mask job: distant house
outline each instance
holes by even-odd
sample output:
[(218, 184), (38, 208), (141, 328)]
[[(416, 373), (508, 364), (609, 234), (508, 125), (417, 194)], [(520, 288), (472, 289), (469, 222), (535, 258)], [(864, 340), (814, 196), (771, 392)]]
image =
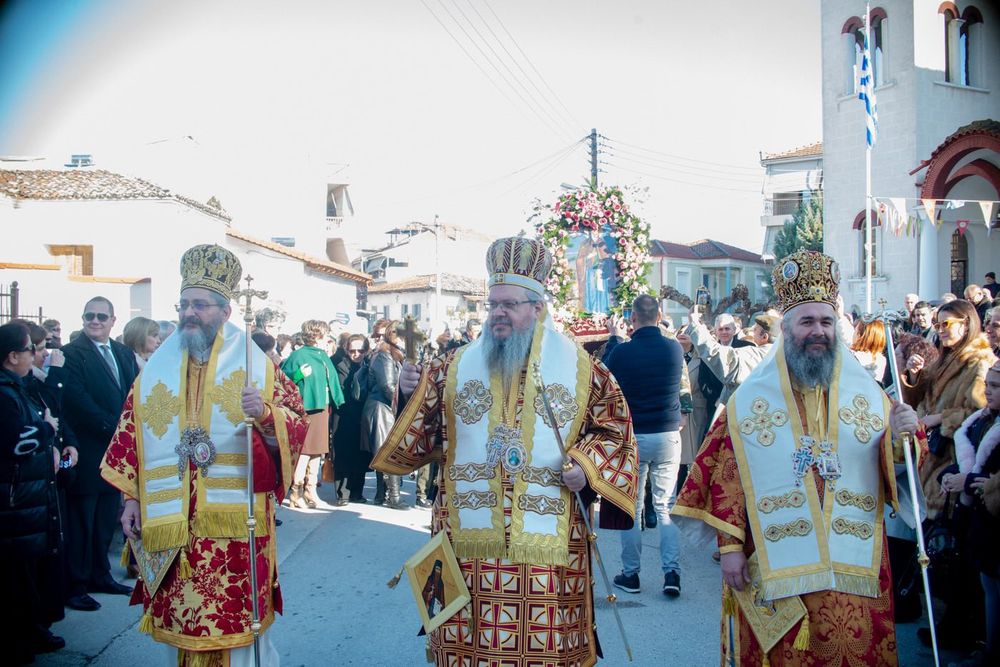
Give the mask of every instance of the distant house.
[(0, 224), (8, 233), (0, 252), (0, 284), (19, 283), (21, 313), (36, 313), (41, 306), (46, 317), (61, 319), (67, 331), (77, 329), (82, 306), (89, 296), (104, 295), (115, 304), (119, 327), (136, 315), (173, 320), (180, 285), (179, 260), (185, 249), (200, 243), (215, 243), (231, 249), (240, 259), (245, 271), (256, 278), (255, 286), (271, 293), (267, 303), (286, 312), (289, 329), (309, 318), (332, 319), (342, 313), (355, 314), (358, 287), (368, 285), (370, 277), (352, 267), (249, 236), (234, 227), (231, 218), (217, 203), (207, 204), (179, 195), (143, 179), (91, 167), (53, 169), (37, 168), (35, 163), (0, 161)]
[(814, 198), (822, 199), (823, 181), (823, 146), (822, 141), (782, 152), (761, 155), (760, 162), (765, 170), (763, 185), (764, 202), (761, 224), (766, 230), (761, 254), (765, 261), (775, 261), (774, 252), (775, 241), (784, 224), (792, 221), (793, 216), (800, 206)]
[[(650, 244), (650, 262), (647, 276), (651, 286), (657, 292), (664, 286), (671, 286), (695, 301), (698, 286), (707, 287), (714, 303), (728, 296), (738, 283), (746, 286), (752, 303), (767, 301), (768, 296), (767, 267), (759, 254), (714, 240), (704, 239), (693, 243), (683, 244), (654, 240)], [(689, 310), (674, 301), (665, 300), (661, 305), (664, 316), (670, 317), (676, 325), (685, 321)]]
[[(434, 305), (436, 296), (436, 274), (427, 274), (376, 285), (368, 289), (368, 307), (376, 316), (397, 319), (412, 316), (423, 329), (439, 333), (443, 328), (440, 322), (435, 321)], [(441, 273), (441, 296), (440, 317), (454, 330), (462, 325), (469, 318), (485, 318), (483, 303), (486, 292), (486, 278), (475, 278), (447, 273)]]

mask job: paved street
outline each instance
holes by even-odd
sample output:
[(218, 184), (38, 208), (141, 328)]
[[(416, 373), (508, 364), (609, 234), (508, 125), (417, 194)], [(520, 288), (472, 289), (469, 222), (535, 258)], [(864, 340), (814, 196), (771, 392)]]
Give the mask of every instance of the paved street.
[[(286, 667), (324, 665), (417, 666), (424, 664), (424, 640), (418, 637), (419, 619), (406, 580), (393, 590), (385, 586), (404, 561), (428, 539), (430, 510), (414, 509), (403, 512), (368, 505), (353, 504), (343, 508), (322, 507), (316, 510), (280, 510), (283, 525), (278, 529), (280, 569), (286, 612), (269, 630)], [(718, 665), (719, 569), (707, 553), (683, 553), (682, 596), (674, 601), (662, 595), (655, 537), (648, 533), (643, 542), (643, 590), (638, 596), (616, 591), (637, 665)], [(52, 629), (67, 640), (67, 649), (36, 660), (42, 666), (96, 665), (142, 665), (152, 667), (162, 664), (159, 645), (138, 631), (139, 607), (128, 607), (125, 596), (95, 595), (104, 607), (97, 612), (67, 611), (67, 619)], [(608, 603), (599, 601), (596, 615), (607, 666), (628, 663)], [(900, 664), (906, 667), (933, 664), (929, 653), (915, 638), (917, 624), (899, 625)], [(611, 576), (620, 570), (619, 540), (616, 534), (602, 530), (599, 542)], [(413, 481), (404, 481), (404, 498), (413, 502)], [(331, 500), (332, 484), (320, 488), (322, 498)], [(114, 576), (121, 578), (122, 570), (114, 557)], [(367, 496), (372, 497), (374, 481), (370, 474)], [(959, 656), (948, 655), (942, 664)]]

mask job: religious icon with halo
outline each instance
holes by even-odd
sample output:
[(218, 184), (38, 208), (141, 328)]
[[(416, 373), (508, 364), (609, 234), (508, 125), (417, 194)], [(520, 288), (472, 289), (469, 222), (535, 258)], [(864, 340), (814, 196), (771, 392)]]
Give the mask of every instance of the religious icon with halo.
[(450, 543), (444, 531), (436, 535), (407, 561), (404, 565), (425, 631), (429, 633), (441, 625), (471, 601), (471, 597)]

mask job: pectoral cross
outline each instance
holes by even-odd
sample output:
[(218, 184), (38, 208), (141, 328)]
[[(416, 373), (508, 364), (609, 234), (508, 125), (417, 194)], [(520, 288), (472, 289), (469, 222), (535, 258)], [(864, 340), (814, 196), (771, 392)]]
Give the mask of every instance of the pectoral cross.
[(405, 345), (405, 359), (410, 363), (417, 364), (419, 360), (419, 346), (426, 339), (426, 335), (417, 328), (417, 324), (412, 316), (407, 316), (404, 321), (403, 325), (398, 328), (397, 332), (404, 341)]

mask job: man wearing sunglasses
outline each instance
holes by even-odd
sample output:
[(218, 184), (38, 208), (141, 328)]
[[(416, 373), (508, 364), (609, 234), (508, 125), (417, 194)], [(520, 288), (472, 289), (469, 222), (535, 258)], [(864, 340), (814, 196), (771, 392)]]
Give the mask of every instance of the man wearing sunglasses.
[(107, 555), (118, 524), (117, 517), (121, 499), (116, 489), (100, 478), (100, 462), (115, 431), (125, 397), (138, 372), (135, 356), (127, 347), (109, 338), (116, 321), (112, 301), (97, 295), (85, 304), (82, 315), (83, 335), (62, 348), (65, 355), (65, 374), (64, 406), (66, 419), (79, 441), (79, 460), (76, 477), (68, 491), (67, 549), (71, 581), (67, 607), (90, 612), (99, 608), (101, 604), (88, 593), (100, 593), (128, 595), (132, 589), (113, 580)]

